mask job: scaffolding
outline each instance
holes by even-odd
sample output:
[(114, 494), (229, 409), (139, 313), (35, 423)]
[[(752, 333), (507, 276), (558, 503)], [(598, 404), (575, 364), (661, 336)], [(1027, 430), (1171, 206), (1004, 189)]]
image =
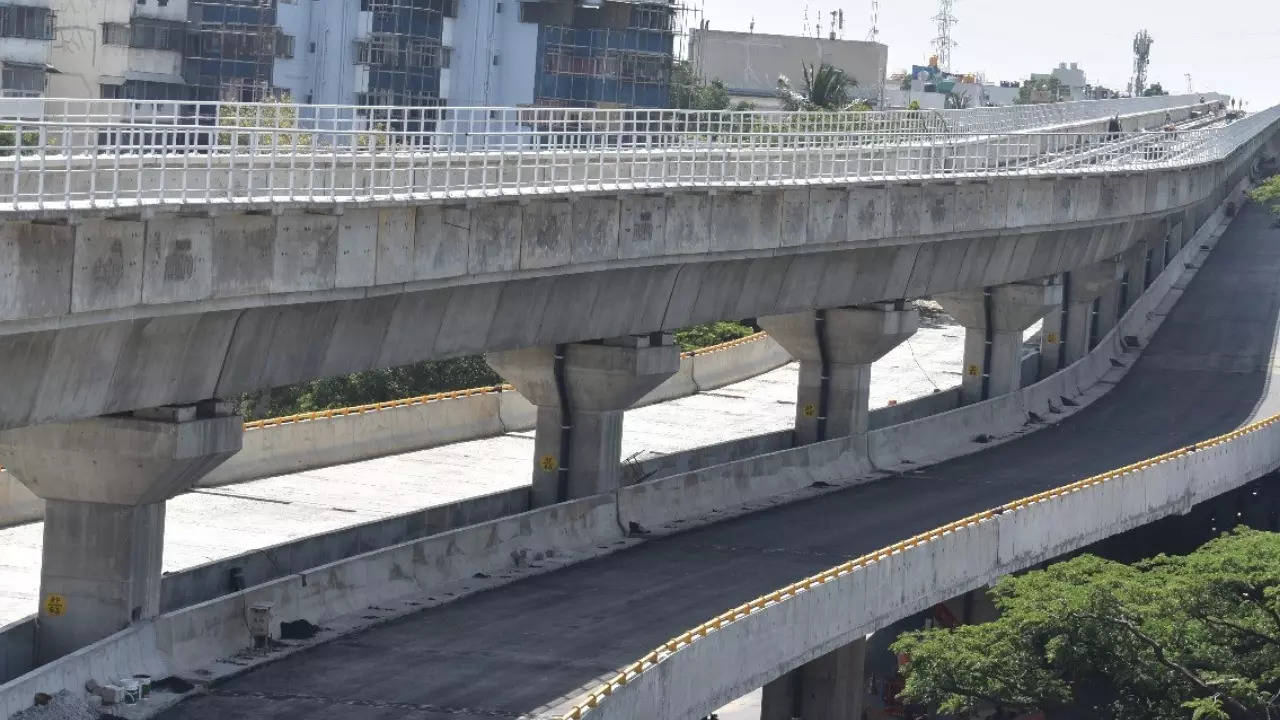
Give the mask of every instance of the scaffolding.
[(276, 98), (278, 93), (272, 84), (274, 61), (278, 53), (292, 52), (291, 44), (276, 26), (275, 0), (190, 0), (188, 14), (190, 25), (182, 73), (194, 100), (203, 101), (226, 100), (244, 102), (262, 101)]
[(521, 3), (521, 21), (539, 23), (537, 78), (535, 88), (535, 105), (558, 107), (665, 107), (669, 104), (672, 67), (675, 57), (679, 7), (671, 0), (605, 0), (596, 8), (558, 0)]
[(367, 74), (365, 89), (357, 94), (357, 104), (365, 105), (414, 107), (423, 106), (431, 107), (443, 104), (446, 99), (442, 97), (442, 71), (450, 66), (451, 52), (443, 43), (444, 19), (457, 17), (457, 0), (360, 0), (362, 12), (371, 12), (370, 33), (355, 40), (356, 63), (364, 67)]

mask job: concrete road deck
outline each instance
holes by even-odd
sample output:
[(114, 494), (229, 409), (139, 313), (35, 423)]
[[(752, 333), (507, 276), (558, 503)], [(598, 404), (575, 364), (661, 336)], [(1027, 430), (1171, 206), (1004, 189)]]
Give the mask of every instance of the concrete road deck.
[(1133, 370), (1110, 394), (1061, 424), (982, 453), (885, 480), (643, 544), (630, 550), (479, 594), (320, 646), (249, 673), (164, 715), (175, 720), (297, 719), (318, 720), (476, 720), (546, 713), (582, 688), (672, 636), (725, 609), (844, 560), (981, 509), (1224, 432), (1276, 407), (1277, 394), (1269, 385), (1280, 295), (1280, 235), (1263, 211), (1250, 206), (1232, 226)]
[[(168, 502), (164, 559), (164, 571), (175, 571), (279, 543), (411, 511), (528, 484), (533, 450), (533, 432), (528, 431), (228, 486), (196, 490)], [(623, 457), (638, 454), (641, 459), (791, 427), (799, 367), (793, 364), (767, 374), (711, 392), (630, 411), (626, 414)], [(958, 384), (964, 331), (944, 316), (942, 321), (926, 319), (918, 334), (874, 365), (872, 407), (884, 406), (891, 400), (903, 401)], [(32, 614), (36, 608), (43, 524), (35, 523), (0, 530), (0, 626)]]

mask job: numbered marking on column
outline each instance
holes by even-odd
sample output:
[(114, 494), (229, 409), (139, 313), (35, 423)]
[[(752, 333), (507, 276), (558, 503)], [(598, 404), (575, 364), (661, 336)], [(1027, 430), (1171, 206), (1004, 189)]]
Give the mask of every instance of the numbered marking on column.
[(967, 374), (972, 377), (976, 377), (980, 375), (980, 370), (979, 366), (975, 364), (972, 364), (967, 367)]
[(542, 470), (548, 472), (552, 472), (558, 469), (558, 464), (555, 457), (551, 455), (545, 455), (539, 460), (539, 465)]
[(806, 404), (803, 409), (803, 413), (805, 417), (813, 417), (816, 415), (817, 409), (814, 404)]
[(65, 614), (66, 610), (66, 601), (64, 597), (58, 594), (50, 594), (46, 597), (45, 604), (45, 611), (50, 616), (59, 617)]

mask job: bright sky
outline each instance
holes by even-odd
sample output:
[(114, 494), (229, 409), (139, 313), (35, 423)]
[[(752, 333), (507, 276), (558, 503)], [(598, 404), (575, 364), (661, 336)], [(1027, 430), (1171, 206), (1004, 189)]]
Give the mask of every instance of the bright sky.
[[(1170, 92), (1185, 92), (1190, 72), (1195, 93), (1214, 89), (1248, 101), (1248, 109), (1257, 111), (1280, 102), (1280, 0), (1217, 0), (1213, 2), (1131, 0), (956, 0), (952, 71), (984, 72), (989, 81), (1025, 79), (1031, 72), (1047, 72), (1062, 62), (1078, 62), (1090, 82), (1123, 91), (1132, 72), (1132, 38), (1139, 29), (1147, 29), (1153, 37), (1149, 82), (1158, 81)], [(812, 28), (820, 12), (824, 18), (824, 35), (831, 10), (845, 10), (845, 39), (864, 40), (870, 25), (872, 0), (683, 0), (690, 7), (703, 7), (712, 29), (747, 31), (754, 16), (757, 32), (801, 34), (807, 4)], [(890, 72), (927, 61), (936, 32), (937, 0), (880, 0), (880, 42), (888, 44)]]

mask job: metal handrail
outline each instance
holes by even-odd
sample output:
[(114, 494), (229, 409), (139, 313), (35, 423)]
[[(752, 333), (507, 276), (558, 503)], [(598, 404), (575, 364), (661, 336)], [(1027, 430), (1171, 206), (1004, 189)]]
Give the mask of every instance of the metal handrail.
[[(19, 211), (127, 210), (190, 206), (298, 203), (368, 203), (448, 201), (538, 195), (682, 188), (746, 188), (1016, 175), (1039, 176), (1143, 171), (1215, 162), (1279, 117), (1280, 106), (1222, 127), (1149, 133), (1019, 131), (981, 134), (869, 125), (863, 114), (848, 114), (861, 130), (840, 126), (838, 118), (804, 114), (730, 114), (716, 120), (675, 127), (666, 119), (640, 122), (640, 111), (630, 111), (633, 124), (556, 134), (553, 143), (506, 144), (506, 136), (437, 144), (441, 127), (385, 129), (363, 133), (343, 132), (343, 141), (317, 142), (318, 130), (184, 124), (171, 120), (132, 121), (75, 119), (20, 120), (0, 132), (0, 178), (0, 213)], [(783, 123), (759, 124), (765, 115), (786, 119)]]

